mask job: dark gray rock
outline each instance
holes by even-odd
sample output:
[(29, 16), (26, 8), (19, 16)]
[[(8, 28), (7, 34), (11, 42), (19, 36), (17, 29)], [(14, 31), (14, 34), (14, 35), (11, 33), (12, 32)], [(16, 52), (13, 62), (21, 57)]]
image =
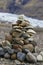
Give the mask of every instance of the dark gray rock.
[(28, 53), (30, 52), (29, 49), (23, 49), (22, 51), (27, 54)]
[(0, 41), (0, 47), (2, 47), (2, 41)]
[(31, 65), (29, 63), (25, 63), (24, 65)]
[(4, 49), (4, 51), (10, 53), (8, 54), (13, 54), (14, 53), (14, 49), (9, 48), (11, 47), (6, 46)]
[(0, 48), (0, 56), (3, 56), (5, 53), (3, 48), (1, 46)]
[(10, 58), (10, 54), (6, 53), (5, 52), (4, 58), (9, 59)]
[(9, 54), (13, 54), (14, 53), (14, 49), (9, 49), (8, 52)]
[(25, 39), (30, 38), (30, 35), (26, 33), (20, 33), (22, 34), (18, 37), (22, 38), (23, 37)]
[(20, 52), (18, 52), (17, 55), (17, 59), (21, 61), (24, 61), (26, 56), (24, 53)]
[(27, 52), (26, 58), (28, 62), (32, 62), (33, 63), (37, 62), (37, 60), (35, 56), (30, 52), (28, 54)]
[(3, 48), (5, 53), (8, 52), (9, 47), (7, 46)]
[(18, 53), (18, 49), (14, 49), (14, 53)]

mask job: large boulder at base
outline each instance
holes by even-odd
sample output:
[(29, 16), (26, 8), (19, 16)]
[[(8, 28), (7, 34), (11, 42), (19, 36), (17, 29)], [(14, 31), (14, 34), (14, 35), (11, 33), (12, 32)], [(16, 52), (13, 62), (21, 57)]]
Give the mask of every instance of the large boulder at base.
[(21, 61), (24, 61), (26, 56), (25, 53), (19, 52), (17, 54), (17, 59)]
[(31, 52), (27, 53), (26, 58), (28, 62), (32, 62), (33, 63), (34, 61), (34, 64), (37, 60), (35, 56), (31, 53), (29, 53)]

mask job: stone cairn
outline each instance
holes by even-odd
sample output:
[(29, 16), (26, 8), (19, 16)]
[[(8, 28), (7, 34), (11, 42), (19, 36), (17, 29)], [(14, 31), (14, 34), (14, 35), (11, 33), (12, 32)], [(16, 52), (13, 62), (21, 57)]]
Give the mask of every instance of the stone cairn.
[(28, 22), (30, 21), (24, 20), (23, 16), (19, 16), (19, 18), (16, 23), (17, 24), (12, 24), (12, 29), (9, 34), (5, 35), (5, 39), (6, 40), (2, 41), (2, 45), (0, 42), (0, 57), (3, 57), (7, 59), (15, 60), (15, 62), (20, 63), (20, 62), (23, 63), (28, 63), (26, 62), (31, 63), (36, 63), (38, 61), (42, 60), (42, 58), (41, 53), (43, 56), (43, 52), (40, 52), (40, 55), (37, 56), (37, 52), (35, 55), (35, 48), (37, 45), (37, 43), (33, 40), (32, 36), (37, 33), (33, 30), (33, 29), (32, 25)]

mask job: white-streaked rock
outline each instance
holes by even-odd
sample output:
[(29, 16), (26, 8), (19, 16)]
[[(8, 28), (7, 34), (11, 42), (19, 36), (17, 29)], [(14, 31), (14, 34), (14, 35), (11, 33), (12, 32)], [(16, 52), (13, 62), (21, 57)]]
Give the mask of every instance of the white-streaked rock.
[(22, 63), (18, 60), (15, 60), (15, 63), (18, 65)]
[(30, 29), (26, 32), (29, 33), (37, 34), (36, 33), (34, 30)]

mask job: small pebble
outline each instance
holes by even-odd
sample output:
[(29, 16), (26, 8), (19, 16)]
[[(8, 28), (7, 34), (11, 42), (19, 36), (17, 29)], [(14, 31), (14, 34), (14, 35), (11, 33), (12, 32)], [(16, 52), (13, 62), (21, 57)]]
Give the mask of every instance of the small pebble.
[(22, 63), (18, 60), (15, 60), (16, 65), (18, 65)]
[(42, 55), (38, 55), (37, 57), (37, 61), (43, 61)]

